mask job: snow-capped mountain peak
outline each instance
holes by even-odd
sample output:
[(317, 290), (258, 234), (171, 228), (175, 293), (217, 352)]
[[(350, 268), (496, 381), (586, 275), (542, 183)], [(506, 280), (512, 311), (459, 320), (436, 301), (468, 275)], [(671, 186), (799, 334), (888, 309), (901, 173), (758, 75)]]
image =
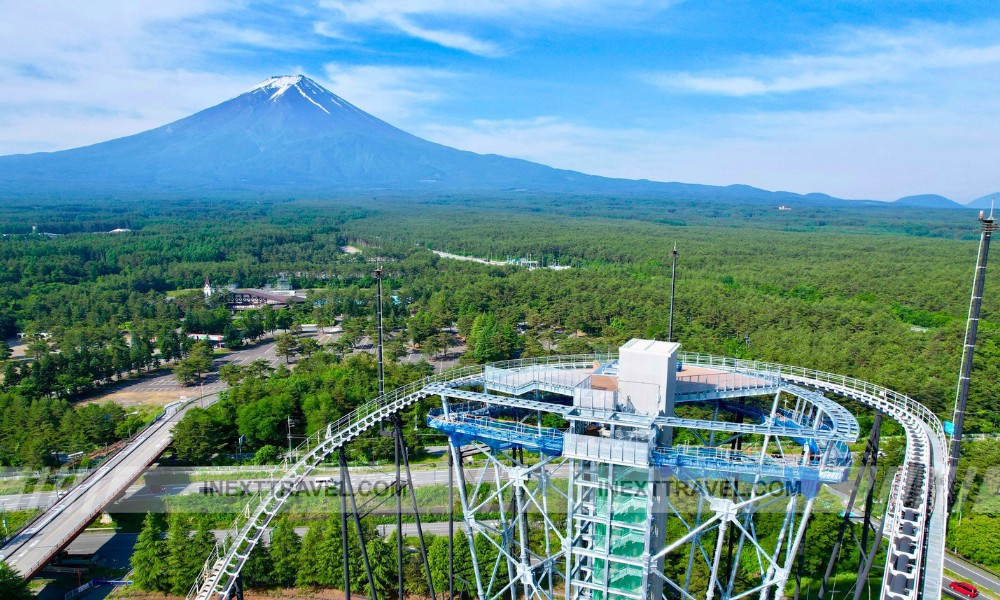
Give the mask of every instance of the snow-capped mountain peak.
[(0, 195), (11, 193), (104, 193), (115, 190), (183, 193), (215, 191), (226, 194), (241, 190), (259, 190), (284, 197), (344, 190), (396, 188), (408, 190), (546, 188), (563, 190), (569, 181), (580, 187), (590, 180), (596, 188), (608, 187), (610, 182), (519, 160), (473, 154), (433, 143), (403, 131), (367, 113), (302, 74), (270, 77), (242, 94), (190, 116), (148, 131), (92, 146), (48, 154), (0, 157)]
[(260, 90), (272, 92), (272, 97), (279, 96), (292, 87), (297, 85), (306, 78), (301, 75), (289, 76), (273, 76), (250, 89), (246, 93), (252, 93)]
[(301, 75), (286, 75), (274, 76), (260, 83), (240, 96), (253, 96), (266, 93), (268, 102), (274, 102), (289, 93), (301, 96), (316, 108), (330, 115), (332, 110), (347, 109), (368, 117), (370, 116), (365, 113), (305, 76)]

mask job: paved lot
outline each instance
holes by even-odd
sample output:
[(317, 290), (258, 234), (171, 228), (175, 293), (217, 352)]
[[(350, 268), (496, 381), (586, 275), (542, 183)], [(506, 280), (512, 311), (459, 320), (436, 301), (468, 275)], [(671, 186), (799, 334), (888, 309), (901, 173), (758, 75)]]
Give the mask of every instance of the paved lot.
[[(407, 354), (399, 359), (399, 363), (406, 363), (415, 364), (425, 360), (431, 364), (437, 373), (458, 366), (459, 360), (466, 349), (464, 345), (454, 345), (449, 347), (447, 355), (439, 353), (433, 358), (423, 353), (418, 349), (410, 349)], [(377, 353), (377, 349), (373, 340), (366, 336), (361, 339), (356, 346), (356, 351), (361, 352), (367, 352), (373, 354)], [(340, 335), (334, 335), (331, 339), (336, 339)]]
[[(263, 360), (273, 368), (285, 360), (276, 355), (274, 342), (269, 337), (259, 343), (230, 352), (215, 359), (212, 373), (206, 374), (201, 385), (191, 386), (181, 386), (168, 368), (135, 381), (122, 384), (107, 393), (88, 401), (93, 402), (115, 401), (129, 407), (142, 404), (164, 405), (177, 400), (184, 396), (188, 398), (219, 391), (227, 387), (225, 383), (218, 378), (217, 369), (224, 364), (231, 363), (245, 366), (256, 360)], [(334, 336), (328, 333), (322, 333), (313, 328), (300, 333), (299, 337), (313, 337), (322, 343)]]

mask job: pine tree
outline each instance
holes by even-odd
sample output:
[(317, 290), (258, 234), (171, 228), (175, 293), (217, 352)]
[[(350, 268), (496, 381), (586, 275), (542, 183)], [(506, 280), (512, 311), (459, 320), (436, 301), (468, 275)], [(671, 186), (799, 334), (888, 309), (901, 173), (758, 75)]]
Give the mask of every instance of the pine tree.
[(300, 563), (297, 573), (295, 582), (298, 587), (321, 586), (333, 585), (328, 575), (330, 570), (326, 564), (329, 559), (324, 542), (327, 535), (327, 527), (326, 522), (315, 522), (310, 525), (301, 543), (300, 556), (304, 558)]
[(34, 596), (31, 592), (29, 588), (28, 582), (19, 575), (4, 562), (0, 562), (0, 598), (7, 600), (34, 600)]
[(176, 594), (181, 594), (187, 591), (194, 577), (186, 578), (189, 572), (190, 553), (189, 549), (191, 542), (188, 529), (180, 517), (175, 515), (170, 521), (166, 542), (167, 554), (167, 566), (169, 574), (170, 592)]
[(251, 552), (241, 572), (244, 585), (250, 588), (264, 588), (274, 585), (274, 572), (272, 556), (268, 550), (262, 543), (258, 543)]
[(483, 590), (487, 595), (491, 596), (495, 594), (500, 590), (506, 587), (509, 581), (509, 573), (507, 569), (505, 560), (495, 544), (486, 534), (476, 534), (474, 541), (478, 564), (483, 572), (496, 572), (496, 577), (490, 590)]
[[(428, 550), (428, 558), (430, 563), (432, 579), (437, 593), (446, 595), (449, 587), (448, 540), (447, 536), (435, 537)], [(454, 576), (453, 589), (457, 594), (463, 589), (462, 579), (468, 582), (474, 582), (474, 572), (471, 554), (467, 536), (463, 533), (457, 531), (454, 538), (453, 554), (454, 558)]]
[(495, 316), (487, 313), (478, 315), (473, 322), (467, 342), (469, 349), (468, 353), (475, 362), (482, 363), (496, 360), (497, 350), (494, 346), (494, 339), (496, 335), (497, 323)]
[[(360, 542), (356, 528), (349, 517), (348, 524), (348, 556), (352, 590), (362, 591), (368, 589), (367, 580), (367, 575), (361, 549)], [(373, 539), (377, 536), (373, 530), (368, 530), (365, 536), (366, 539)], [(343, 573), (342, 560), (341, 562), (341, 579)], [(341, 547), (340, 557), (344, 555)]]
[(454, 588), (456, 592), (462, 589), (462, 579), (474, 586), (475, 577), (474, 568), (471, 551), (467, 535), (462, 532), (456, 532), (454, 540), (454, 571), (455, 577)]
[(377, 537), (368, 541), (366, 545), (369, 555), (376, 594), (371, 594), (366, 581), (365, 588), (366, 594), (370, 597), (386, 597), (387, 593), (396, 587), (397, 579), (395, 547), (382, 539)]
[[(328, 585), (342, 590), (346, 587), (343, 574), (343, 533), (341, 525), (341, 515), (334, 513), (327, 519), (322, 544), (323, 552), (322, 569)], [(360, 572), (351, 568), (352, 577)], [(348, 534), (349, 551), (351, 547), (350, 533)], [(354, 567), (351, 562), (349, 557), (349, 566)], [(303, 556), (310, 556), (304, 552)]]
[(430, 565), (431, 575), (435, 590), (438, 594), (445, 593), (449, 589), (448, 538), (446, 536), (436, 536), (428, 547), (428, 560)]
[(273, 571), (272, 575), (273, 585), (281, 587), (290, 587), (295, 585), (300, 563), (300, 558), (302, 542), (292, 526), (288, 521), (283, 519), (279, 521), (272, 532), (269, 550)]
[(166, 591), (170, 588), (167, 573), (166, 547), (161, 538), (163, 533), (163, 524), (162, 519), (151, 513), (147, 513), (142, 529), (138, 537), (131, 559), (131, 567), (134, 573), (133, 580), (135, 586), (144, 591)]
[(203, 567), (206, 560), (217, 543), (214, 533), (202, 522), (190, 545), (191, 549), (191, 565), (193, 573), (191, 580), (195, 578)]

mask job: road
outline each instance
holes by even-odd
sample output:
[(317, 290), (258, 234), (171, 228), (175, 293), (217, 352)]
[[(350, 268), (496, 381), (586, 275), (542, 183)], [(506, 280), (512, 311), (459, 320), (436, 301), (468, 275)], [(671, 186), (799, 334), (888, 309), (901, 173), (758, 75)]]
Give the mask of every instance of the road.
[(0, 507), (2, 507), (7, 511), (17, 511), (46, 508), (52, 504), (57, 498), (57, 492), (37, 492), (0, 496)]
[[(103, 566), (115, 569), (128, 569), (130, 558), (139, 534), (108, 531), (84, 531), (66, 547), (68, 555), (92, 557)], [(423, 522), (422, 528), (424, 535), (448, 535), (448, 522)], [(395, 524), (384, 524), (376, 526), (380, 536), (387, 537), (395, 531)], [(413, 537), (417, 535), (416, 523), (403, 523), (403, 537)], [(213, 535), (222, 542), (227, 534), (228, 530), (214, 530)], [(457, 535), (463, 531), (463, 523), (457, 520), (454, 525), (454, 530)], [(293, 530), (301, 537), (306, 534), (308, 527), (297, 527)], [(264, 535), (265, 542), (269, 541), (270, 529)]]
[[(176, 473), (175, 483), (164, 484), (154, 492), (141, 482), (128, 486), (115, 503), (113, 513), (146, 512), (152, 507), (148, 501), (170, 496), (201, 494), (228, 495), (251, 493), (270, 488), (271, 480), (256, 477), (234, 478), (231, 472), (220, 474), (216, 480), (211, 478), (211, 471), (200, 471), (196, 469), (162, 469), (158, 468), (145, 473), (155, 473), (161, 470)], [(391, 483), (396, 479), (391, 465), (376, 467), (351, 467), (352, 486), (356, 492), (363, 493)], [(0, 505), (11, 511), (38, 508), (46, 509), (57, 500), (57, 492), (32, 492), (34, 493), (0, 496)], [(413, 468), (411, 472), (414, 487), (448, 484), (448, 468), (442, 465), (429, 468)], [(320, 473), (304, 478), (302, 492), (315, 493), (325, 490), (326, 485), (317, 483), (317, 477), (332, 477), (333, 485), (340, 481), (339, 472), (336, 468), (325, 468)], [(466, 481), (471, 484), (479, 480), (483, 469), (467, 467), (465, 471)], [(553, 470), (554, 476), (568, 476), (567, 466), (561, 466)], [(247, 467), (248, 473), (259, 472), (263, 467)], [(191, 481), (196, 476), (199, 481)], [(172, 477), (168, 473), (164, 478)]]
[[(61, 499), (39, 522), (15, 538), (3, 551), (4, 560), (22, 574), (31, 575), (36, 573), (65, 545), (72, 554), (94, 554), (109, 541), (115, 541), (109, 560), (109, 566), (119, 567), (127, 563), (130, 547), (122, 551), (122, 547), (135, 540), (127, 534), (108, 532), (86, 532), (74, 541), (70, 542), (109, 503), (121, 494), (115, 505), (115, 512), (145, 512), (149, 507), (148, 501), (165, 495), (202, 494), (205, 489), (211, 489), (213, 494), (234, 494), (268, 487), (270, 482), (263, 479), (204, 481), (167, 485), (155, 494), (143, 485), (130, 485), (159, 454), (170, 441), (170, 430), (183, 414), (182, 410), (136, 440), (129, 453), (116, 455), (111, 461)], [(355, 467), (351, 469), (353, 488), (358, 492), (395, 480), (390, 468)], [(448, 470), (445, 466), (431, 469), (416, 469), (412, 471), (413, 485), (417, 487), (448, 484)], [(330, 493), (314, 476), (306, 479), (305, 491)], [(428, 523), (426, 533), (440, 534), (447, 532), (446, 524)], [(466, 472), (467, 481), (477, 481), (482, 473), (482, 468), (468, 468)], [(34, 501), (53, 497), (51, 492), (30, 495)], [(406, 524), (403, 534), (412, 536), (416, 531)], [(384, 526), (379, 529), (384, 535), (390, 526)]]
[[(34, 575), (67, 543), (96, 517), (106, 505), (128, 488), (163, 451), (172, 439), (172, 429), (193, 403), (160, 419), (61, 498), (38, 520), (0, 549), (0, 558), (25, 577)], [(214, 395), (205, 399), (206, 404), (215, 400)]]
[[(971, 583), (976, 586), (979, 590), (987, 590), (996, 593), (1000, 593), (1000, 578), (993, 574), (972, 564), (953, 554), (949, 553), (945, 557), (945, 569), (953, 572), (959, 575), (959, 580)], [(943, 587), (947, 592), (956, 597), (965, 597), (955, 594), (947, 586), (953, 579), (945, 575), (945, 582)]]
[[(35, 574), (109, 503), (125, 491), (162, 452), (172, 440), (172, 428), (195, 403), (191, 403), (155, 423), (124, 448), (106, 461), (63, 497), (40, 494), (23, 503), (21, 498), (5, 497), (3, 503), (7, 510), (44, 507), (46, 502), (52, 504), (41, 518), (0, 549), (0, 558), (25, 577)], [(130, 384), (111, 392), (108, 396), (136, 392), (174, 392), (187, 391), (187, 395), (194, 396), (204, 392), (204, 398), (196, 404), (203, 406), (210, 404), (217, 398), (217, 392), (226, 386), (215, 374), (210, 375), (203, 386), (196, 388), (180, 388), (172, 374), (165, 374)], [(215, 360), (216, 366), (226, 363), (246, 364), (259, 359), (273, 366), (279, 360), (275, 353), (275, 346), (272, 341), (234, 352)], [(314, 336), (320, 333), (314, 329), (304, 334)]]

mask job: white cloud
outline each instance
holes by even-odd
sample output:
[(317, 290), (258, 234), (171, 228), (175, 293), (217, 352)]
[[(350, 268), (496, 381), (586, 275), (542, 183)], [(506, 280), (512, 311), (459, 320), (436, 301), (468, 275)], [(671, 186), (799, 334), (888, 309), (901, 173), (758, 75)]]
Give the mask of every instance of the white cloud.
[(320, 6), (328, 11), (323, 27), (330, 27), (330, 21), (339, 19), (344, 24), (366, 27), (381, 25), (409, 36), (449, 48), (487, 57), (501, 56), (507, 52), (504, 45), (469, 32), (488, 25), (503, 27), (508, 35), (513, 30), (522, 31), (554, 23), (605, 27), (618, 23), (636, 22), (653, 12), (664, 10), (673, 3), (646, 0), (480, 0), (469, 2), (449, 0), (320, 0)]
[(456, 73), (447, 70), (419, 67), (406, 67), (363, 65), (347, 65), (328, 63), (324, 67), (326, 77), (324, 83), (330, 90), (369, 113), (397, 125), (410, 118), (423, 107), (443, 99), (438, 83), (457, 77)]
[[(706, 119), (694, 126), (668, 129), (625, 129), (598, 127), (551, 117), (516, 120), (478, 120), (467, 126), (431, 125), (416, 132), (433, 141), (481, 153), (495, 153), (603, 176), (724, 185), (740, 183), (773, 190), (786, 190), (800, 193), (821, 192), (840, 197), (888, 200), (915, 193), (942, 193), (964, 203), (996, 188), (994, 162), (1000, 154), (1000, 138), (993, 129), (978, 126), (983, 113), (952, 114), (951, 106), (916, 110), (887, 110), (875, 112), (852, 108), (823, 111), (754, 112)], [(1000, 109), (987, 116), (993, 123), (1000, 121)]]
[(0, 97), (0, 154), (53, 150), (94, 143), (155, 127), (190, 114), (243, 91), (262, 76), (258, 73), (241, 74), (235, 69), (221, 75), (205, 64), (205, 54), (236, 48), (285, 48), (301, 42), (283, 39), (278, 33), (249, 26), (237, 26), (221, 20), (240, 10), (239, 4), (226, 0), (197, 0), (139, 4), (125, 0), (96, 3), (65, 1), (22, 3), (6, 9), (0, 23), (0, 81), (4, 81), (4, 92)]
[(346, 34), (341, 27), (337, 27), (326, 21), (317, 21), (313, 23), (313, 32), (321, 36), (337, 40), (348, 41), (357, 41), (353, 37)]
[(930, 72), (997, 65), (1000, 61), (1000, 44), (987, 45), (969, 44), (969, 30), (956, 30), (947, 27), (923, 25), (900, 33), (866, 29), (853, 29), (835, 36), (827, 53), (752, 57), (728, 68), (700, 73), (680, 72), (653, 73), (647, 76), (649, 81), (668, 90), (739, 97), (769, 94), (781, 94), (887, 83), (905, 82)]
[(413, 37), (434, 43), (444, 47), (455, 49), (482, 56), (497, 56), (501, 54), (499, 47), (495, 44), (477, 39), (462, 33), (424, 28), (413, 23), (406, 17), (399, 15), (392, 15), (385, 20), (401, 31)]

